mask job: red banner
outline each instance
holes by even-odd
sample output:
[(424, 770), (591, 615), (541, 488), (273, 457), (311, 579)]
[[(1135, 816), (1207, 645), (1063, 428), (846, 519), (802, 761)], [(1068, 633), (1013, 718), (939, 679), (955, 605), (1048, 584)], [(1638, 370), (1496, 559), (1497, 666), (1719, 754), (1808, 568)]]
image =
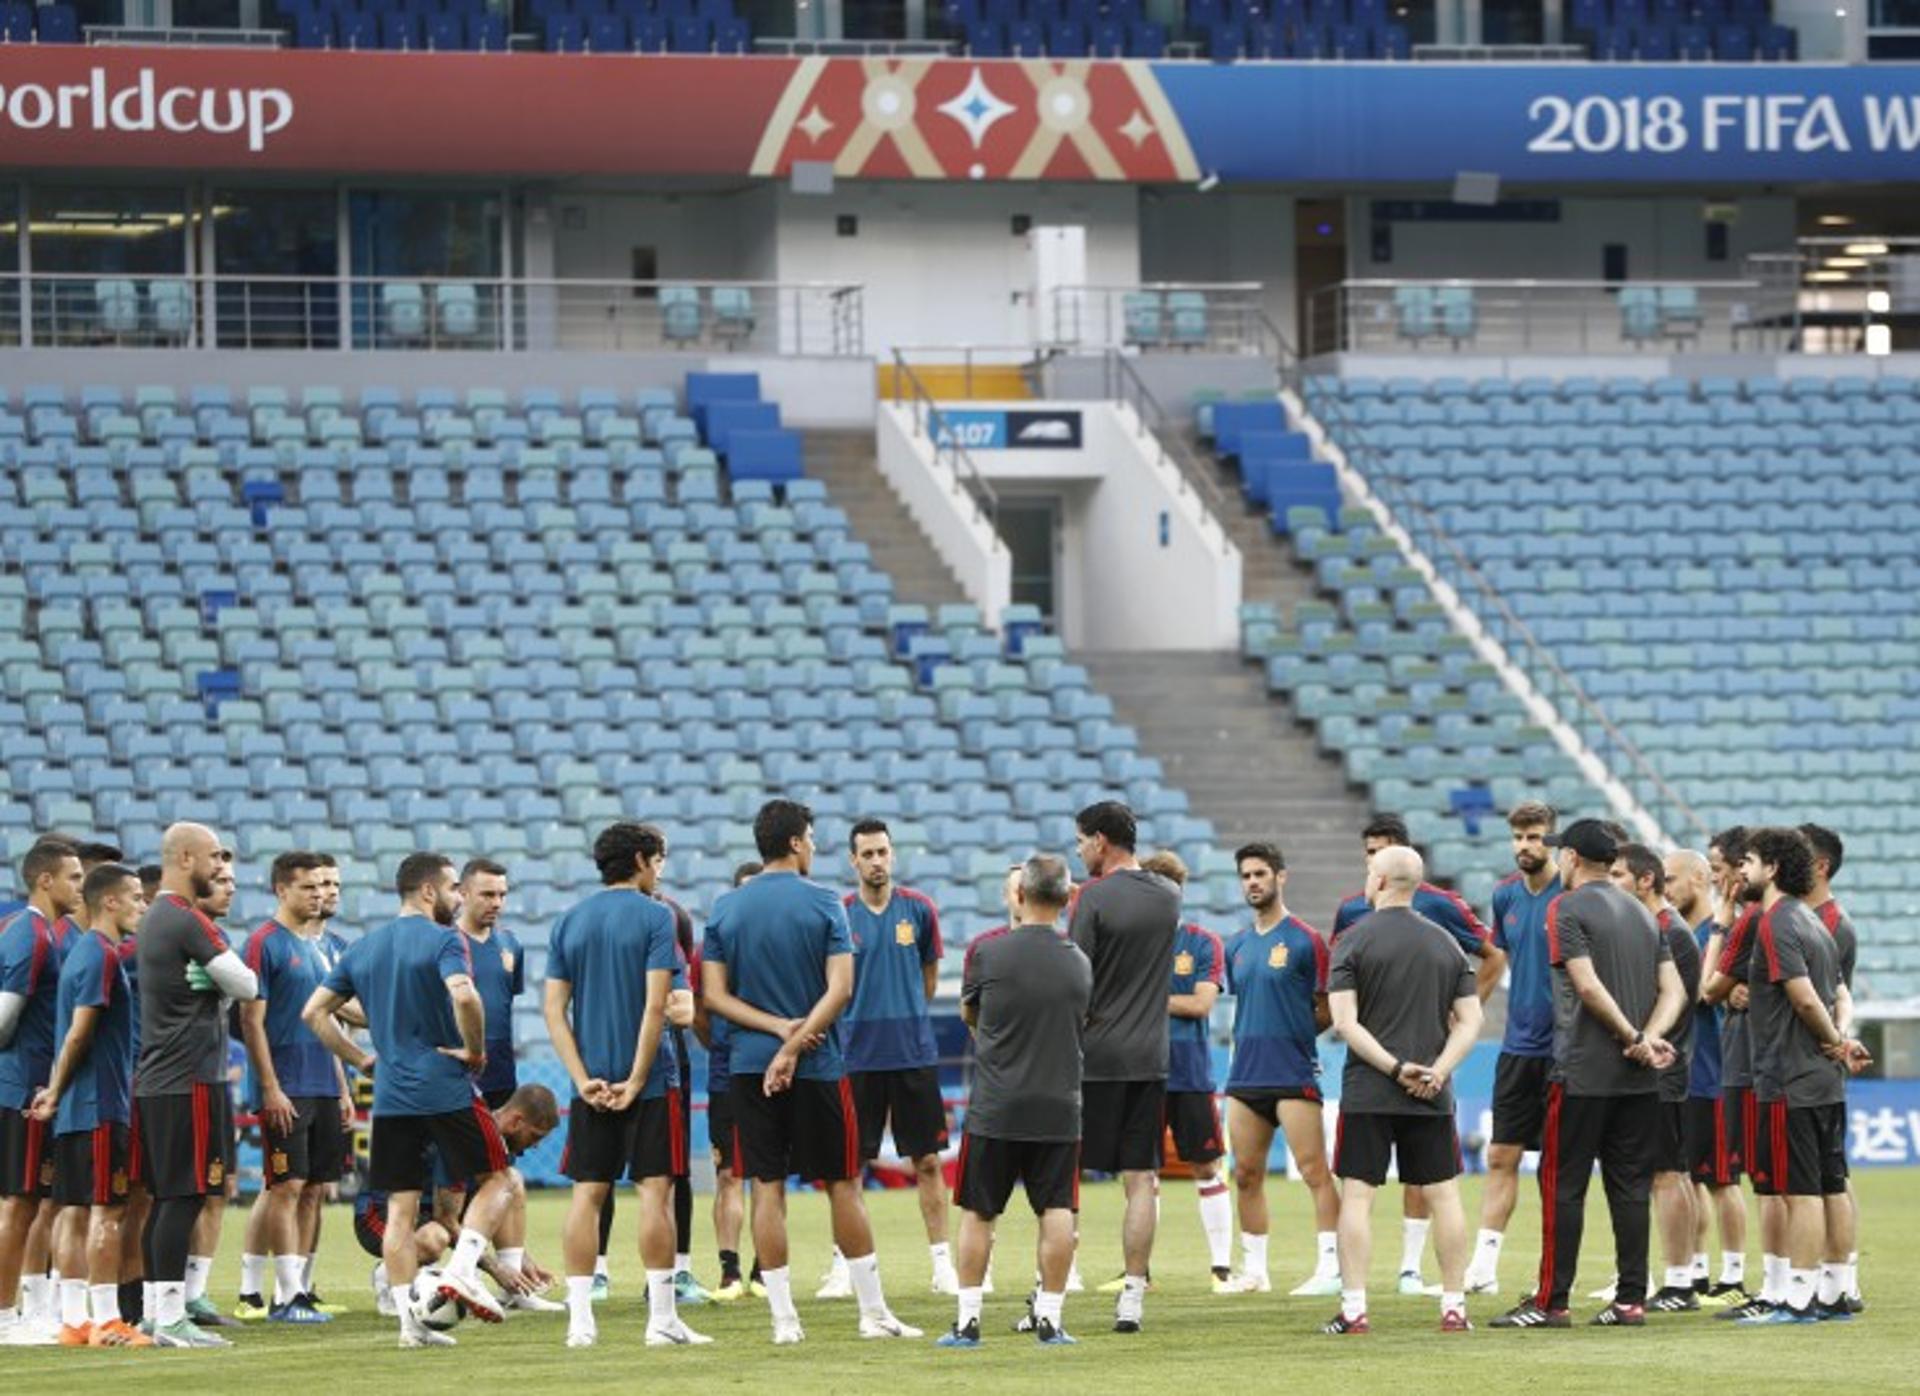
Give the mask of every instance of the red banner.
[(844, 178), (1182, 180), (1197, 176), (1183, 130), (1145, 63), (605, 55), (381, 53), (0, 45), (0, 162), (13, 168), (559, 177), (575, 175), (785, 175), (795, 161), (827, 161)]

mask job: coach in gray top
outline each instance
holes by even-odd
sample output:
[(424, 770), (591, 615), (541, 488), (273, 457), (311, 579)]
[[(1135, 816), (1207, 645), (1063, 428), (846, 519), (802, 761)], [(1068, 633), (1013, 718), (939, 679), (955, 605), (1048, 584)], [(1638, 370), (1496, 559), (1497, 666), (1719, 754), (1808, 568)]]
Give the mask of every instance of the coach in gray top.
[(1115, 1332), (1139, 1331), (1155, 1229), (1157, 1174), (1161, 1161), (1169, 1051), (1167, 981), (1180, 915), (1180, 892), (1169, 880), (1142, 870), (1135, 854), (1136, 820), (1126, 804), (1104, 800), (1077, 814), (1077, 851), (1092, 880), (1080, 889), (1069, 912), (1069, 934), (1092, 963), (1094, 986), (1086, 1035), (1082, 1167), (1121, 1175), (1126, 1197), (1123, 1243), (1125, 1273), (1116, 1308)]
[(1598, 1159), (1614, 1229), (1617, 1279), (1616, 1299), (1591, 1321), (1597, 1326), (1643, 1326), (1649, 1246), (1649, 1198), (1659, 1136), (1658, 1072), (1673, 1063), (1675, 1053), (1664, 1037), (1688, 1005), (1682, 981), (1652, 912), (1609, 880), (1619, 843), (1599, 820), (1576, 820), (1555, 838), (1565, 892), (1550, 905), (1546, 924), (1555, 1006), (1554, 1057), (1539, 1175), (1544, 1215), (1542, 1285), (1535, 1297), (1494, 1321), (1498, 1327), (1570, 1327), (1567, 1305), (1578, 1259), (1591, 1169)]
[(1433, 1239), (1442, 1270), (1442, 1331), (1466, 1330), (1464, 1276), (1469, 1240), (1457, 1184), (1460, 1162), (1451, 1078), (1478, 1036), (1482, 1016), (1473, 966), (1445, 930), (1412, 910), (1412, 900), (1424, 877), (1424, 862), (1412, 848), (1397, 846), (1379, 850), (1370, 861), (1368, 895), (1374, 909), (1345, 933), (1335, 947), (1327, 982), (1333, 1027), (1347, 1045), (1333, 1170), (1342, 1181), (1339, 1241), (1342, 1278), (1342, 1309), (1324, 1330), (1336, 1334), (1368, 1332), (1365, 1279), (1371, 1255), (1371, 1209), (1375, 1190), (1385, 1182), (1390, 1158), (1397, 1160), (1400, 1182), (1420, 1189), (1431, 1207)]

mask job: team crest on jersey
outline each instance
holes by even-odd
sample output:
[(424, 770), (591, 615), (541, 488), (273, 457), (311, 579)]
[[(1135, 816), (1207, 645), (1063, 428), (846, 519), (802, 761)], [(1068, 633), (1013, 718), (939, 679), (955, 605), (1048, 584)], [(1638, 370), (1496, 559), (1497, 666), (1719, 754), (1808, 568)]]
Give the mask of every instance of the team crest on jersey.
[(1277, 943), (1269, 950), (1268, 963), (1271, 968), (1280, 969), (1286, 965), (1288, 957), (1288, 947), (1283, 943)]
[(224, 1160), (216, 1157), (208, 1161), (206, 1177), (209, 1186), (218, 1186), (224, 1182), (225, 1174), (225, 1167)]
[(516, 957), (512, 951), (502, 951), (500, 959), (504, 970), (509, 976), (514, 972)]
[(112, 1174), (110, 1184), (112, 1195), (119, 1197), (125, 1197), (129, 1190), (129, 1182), (127, 1172), (123, 1169), (117, 1169)]
[(904, 947), (914, 945), (916, 938), (916, 931), (912, 922), (903, 918), (896, 925), (895, 931), (896, 943)]
[(1174, 961), (1174, 973), (1178, 975), (1191, 975), (1194, 970), (1194, 958), (1189, 952), (1181, 952), (1176, 954)]

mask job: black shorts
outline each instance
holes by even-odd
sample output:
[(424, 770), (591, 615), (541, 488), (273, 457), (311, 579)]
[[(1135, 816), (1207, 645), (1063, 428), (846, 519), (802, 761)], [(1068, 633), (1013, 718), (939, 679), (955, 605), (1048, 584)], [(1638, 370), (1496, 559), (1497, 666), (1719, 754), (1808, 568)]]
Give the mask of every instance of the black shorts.
[(374, 1115), (367, 1186), (384, 1193), (429, 1191), (433, 1172), (428, 1155), (429, 1148), (437, 1149), (447, 1177), (466, 1179), (506, 1170), (510, 1162), (507, 1148), (490, 1111), (476, 1094), (470, 1108), (432, 1115)]
[(55, 1168), (53, 1133), (47, 1125), (31, 1118), (22, 1110), (0, 1109), (0, 1197), (45, 1197), (53, 1181)]
[(1737, 1182), (1739, 1174), (1738, 1153), (1732, 1136), (1726, 1126), (1726, 1109), (1723, 1097), (1689, 1098), (1683, 1106), (1683, 1130), (1684, 1152), (1687, 1170), (1694, 1181), (1713, 1188), (1729, 1186)]
[(225, 1085), (198, 1083), (187, 1094), (147, 1096), (137, 1100), (143, 1177), (153, 1198), (160, 1199), (223, 1194), (234, 1160), (235, 1139), (231, 1101)]
[(129, 1194), (128, 1153), (128, 1126), (118, 1122), (104, 1122), (93, 1129), (60, 1134), (55, 1141), (55, 1177), (52, 1189), (53, 1199), (63, 1207), (124, 1205)]
[(622, 1112), (597, 1111), (576, 1096), (568, 1112), (568, 1136), (559, 1171), (577, 1183), (617, 1183), (624, 1178), (681, 1177), (688, 1173), (688, 1141), (681, 1094), (671, 1088), (660, 1096), (639, 1100)]
[(708, 1089), (708, 1118), (710, 1143), (716, 1170), (737, 1175), (737, 1135), (734, 1110), (728, 1085), (724, 1080), (719, 1091)]
[(1082, 1087), (1082, 1114), (1081, 1167), (1098, 1172), (1156, 1171), (1161, 1167), (1165, 1112), (1166, 1087), (1164, 1079), (1127, 1081), (1088, 1081)]
[(949, 1141), (947, 1117), (935, 1066), (894, 1070), (865, 1072), (849, 1075), (860, 1128), (860, 1148), (863, 1162), (878, 1158), (882, 1136), (889, 1123), (896, 1148), (902, 1157), (911, 1160), (943, 1152)]
[(1282, 1102), (1299, 1101), (1321, 1104), (1322, 1096), (1318, 1086), (1236, 1090), (1228, 1090), (1229, 1098), (1240, 1103), (1274, 1128), (1279, 1128), (1281, 1123), (1279, 1109)]
[(1081, 1145), (1075, 1141), (1011, 1141), (963, 1134), (956, 1169), (955, 1200), (960, 1207), (989, 1221), (1000, 1216), (1017, 1184), (1023, 1184), (1030, 1205), (1036, 1215), (1052, 1210), (1078, 1210)]
[(761, 1075), (735, 1076), (730, 1084), (738, 1153), (735, 1163), (738, 1175), (761, 1181), (780, 1181), (794, 1174), (809, 1180), (828, 1182), (859, 1178), (861, 1173), (860, 1144), (857, 1111), (849, 1079), (827, 1080), (795, 1079), (787, 1090), (773, 1096), (765, 1095)]
[(1747, 1168), (1758, 1196), (1830, 1196), (1846, 1192), (1848, 1173), (1846, 1150), (1847, 1117), (1845, 1104), (1793, 1107), (1783, 1100), (1757, 1103), (1756, 1148)]
[(340, 1179), (347, 1150), (347, 1125), (341, 1118), (338, 1096), (292, 1098), (295, 1116), (292, 1129), (284, 1136), (261, 1120), (265, 1181), (270, 1186), (290, 1181), (328, 1182)]
[(1546, 1116), (1551, 1058), (1518, 1056), (1502, 1051), (1496, 1061), (1490, 1144), (1515, 1145), (1527, 1150), (1540, 1150)]
[(1656, 1173), (1684, 1173), (1688, 1171), (1686, 1143), (1686, 1101), (1658, 1101), (1655, 1145), (1653, 1155), (1653, 1168)]
[(1408, 1186), (1423, 1186), (1441, 1183), (1459, 1176), (1463, 1166), (1455, 1122), (1451, 1115), (1429, 1115), (1343, 1112), (1338, 1119), (1333, 1156), (1333, 1173), (1343, 1179), (1352, 1179), (1378, 1187), (1386, 1182), (1390, 1157), (1397, 1161), (1399, 1182)]
[(1730, 1087), (1723, 1090), (1724, 1127), (1731, 1158), (1732, 1176), (1736, 1179), (1746, 1170), (1755, 1150), (1755, 1127), (1757, 1123), (1752, 1087)]
[[(383, 1258), (386, 1232), (386, 1203), (376, 1207), (354, 1207), (354, 1234), (363, 1251), (376, 1259)], [(416, 1235), (428, 1225), (437, 1224), (431, 1209), (431, 1200), (423, 1198), (416, 1224)]]
[(1224, 1152), (1219, 1116), (1212, 1093), (1207, 1091), (1169, 1091), (1164, 1099), (1166, 1124), (1172, 1135), (1176, 1154), (1181, 1161), (1190, 1165), (1217, 1161)]

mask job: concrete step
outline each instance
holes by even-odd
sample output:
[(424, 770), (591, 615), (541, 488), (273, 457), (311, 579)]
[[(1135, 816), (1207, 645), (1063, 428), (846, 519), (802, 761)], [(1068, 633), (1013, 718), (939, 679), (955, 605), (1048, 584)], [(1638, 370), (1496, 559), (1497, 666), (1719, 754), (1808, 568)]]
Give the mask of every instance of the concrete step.
[(824, 483), (833, 502), (846, 513), (852, 534), (871, 549), (875, 566), (889, 574), (895, 583), (895, 597), (902, 603), (936, 606), (968, 600), (957, 579), (878, 469), (872, 432), (809, 431), (804, 437), (803, 450), (806, 473)]

